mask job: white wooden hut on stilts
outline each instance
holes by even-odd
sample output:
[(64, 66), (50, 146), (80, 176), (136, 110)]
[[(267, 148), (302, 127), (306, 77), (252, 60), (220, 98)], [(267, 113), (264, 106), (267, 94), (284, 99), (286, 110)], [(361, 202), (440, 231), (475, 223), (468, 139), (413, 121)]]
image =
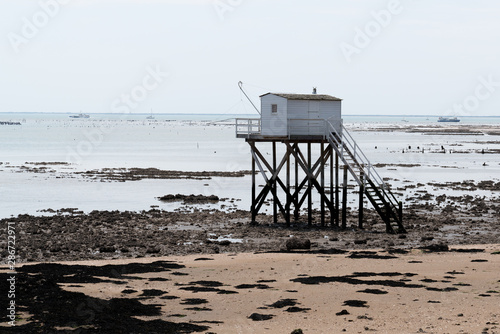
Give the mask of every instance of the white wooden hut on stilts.
[[(250, 146), (252, 157), (252, 201), (251, 208), (252, 222), (256, 222), (257, 217), (268, 197), (272, 197), (274, 223), (278, 222), (279, 212), (289, 226), (292, 214), (298, 220), (301, 208), (307, 204), (308, 224), (312, 226), (313, 194), (319, 198), (321, 226), (325, 226), (328, 212), (331, 225), (347, 228), (347, 192), (348, 172), (353, 177), (359, 188), (359, 227), (363, 229), (363, 204), (365, 196), (383, 220), (388, 233), (405, 232), (402, 222), (402, 203), (398, 201), (343, 125), (341, 114), (341, 99), (328, 95), (316, 94), (316, 88), (312, 94), (292, 94), (268, 93), (260, 96), (261, 102), (260, 118), (236, 119), (236, 137), (245, 139)], [(272, 158), (267, 160), (258, 147), (271, 144)], [(266, 183), (257, 194), (256, 172), (257, 168)], [(278, 144), (284, 153), (278, 157)], [(340, 170), (343, 170), (343, 183), (339, 178)], [(325, 174), (329, 174), (329, 182), (325, 185)], [(314, 149), (320, 151), (315, 154), (315, 160), (312, 159)]]

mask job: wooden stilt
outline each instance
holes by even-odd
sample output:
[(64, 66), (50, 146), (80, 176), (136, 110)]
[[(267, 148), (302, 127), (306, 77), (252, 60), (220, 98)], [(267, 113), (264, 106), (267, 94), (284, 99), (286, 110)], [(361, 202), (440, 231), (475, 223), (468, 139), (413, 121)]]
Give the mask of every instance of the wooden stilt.
[[(273, 220), (274, 224), (277, 224), (277, 205), (278, 199), (277, 195), (276, 178), (273, 178), (272, 181), (273, 195)], [(276, 143), (274, 140), (272, 143), (273, 164), (273, 169), (272, 174), (274, 175), (276, 172)]]
[(251, 224), (256, 224), (256, 217), (257, 213), (256, 208), (256, 196), (255, 198), (256, 192), (256, 180), (255, 159), (253, 153), (252, 155), (252, 183), (251, 196), (252, 200), (251, 205)]
[(286, 213), (286, 222), (287, 226), (290, 226), (290, 208), (292, 199), (290, 185), (290, 154), (289, 147), (287, 147), (287, 152), (286, 173), (286, 185), (288, 193), (287, 194), (286, 201), (286, 205), (285, 209)]
[(347, 219), (347, 187), (348, 173), (348, 169), (347, 165), (344, 165), (343, 184), (343, 189), (342, 208), (342, 229), (346, 229)]
[(335, 223), (335, 221), (334, 214), (335, 216), (334, 201), (334, 188), (333, 183), (334, 179), (333, 167), (334, 169), (333, 163), (334, 165), (333, 153), (333, 149), (331, 145), (329, 145), (330, 155), (330, 203), (331, 201), (332, 205), (330, 208), (330, 223), (332, 227)]
[[(325, 165), (324, 150), (324, 144), (323, 141), (320, 145), (321, 151), (321, 164), (320, 171), (321, 189), (324, 190), (325, 188), (325, 184), (324, 169)], [(324, 227), (325, 223), (325, 202), (322, 198), (321, 200), (320, 198), (321, 221), (321, 226)]]
[(359, 197), (358, 220), (358, 226), (361, 230), (363, 227), (363, 216), (364, 212), (363, 211), (364, 191), (365, 187), (364, 186), (364, 176), (362, 172), (360, 175), (360, 177), (361, 183), (359, 191)]
[(335, 155), (335, 220), (336, 226), (339, 226), (339, 189), (339, 157), (337, 152)]
[[(300, 208), (298, 199), (299, 195), (298, 177), (299, 165), (296, 159), (295, 160), (295, 187), (294, 206), (294, 218), (296, 222), (298, 221), (299, 217), (299, 212)], [(298, 150), (298, 143), (294, 144), (293, 149)]]
[(403, 205), (401, 201), (399, 201), (398, 204), (398, 212), (399, 222), (402, 222), (403, 216), (402, 218), (403, 214)]
[[(312, 224), (312, 180), (310, 176), (308, 178), (308, 190), (307, 188), (308, 196), (308, 225), (311, 226)], [(307, 143), (307, 157), (308, 155), (307, 164), (308, 171), (310, 174), (311, 170), (311, 143)]]

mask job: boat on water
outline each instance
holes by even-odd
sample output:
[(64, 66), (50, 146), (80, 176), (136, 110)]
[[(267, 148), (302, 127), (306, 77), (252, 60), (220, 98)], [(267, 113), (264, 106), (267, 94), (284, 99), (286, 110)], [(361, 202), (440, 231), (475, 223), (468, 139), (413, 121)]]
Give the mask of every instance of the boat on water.
[(156, 118), (153, 116), (153, 112), (151, 108), (151, 112), (150, 116), (149, 116), (145, 118), (149, 120), (153, 120)]
[(71, 115), (68, 117), (73, 118), (90, 118), (90, 115), (88, 114), (81, 113), (77, 115)]
[(439, 117), (438, 120), (438, 122), (460, 122), (460, 120), (456, 117)]

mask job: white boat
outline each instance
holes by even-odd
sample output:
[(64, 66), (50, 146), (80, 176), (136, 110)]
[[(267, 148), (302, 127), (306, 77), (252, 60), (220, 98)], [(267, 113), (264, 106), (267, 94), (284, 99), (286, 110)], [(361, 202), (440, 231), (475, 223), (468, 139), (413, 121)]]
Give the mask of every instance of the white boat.
[(439, 117), (438, 120), (438, 122), (460, 122), (460, 120), (456, 117)]
[(152, 120), (156, 118), (153, 116), (152, 108), (151, 111), (151, 115), (146, 118), (147, 119)]
[(90, 118), (90, 115), (82, 113), (81, 113), (77, 115), (71, 115), (68, 117), (73, 118)]

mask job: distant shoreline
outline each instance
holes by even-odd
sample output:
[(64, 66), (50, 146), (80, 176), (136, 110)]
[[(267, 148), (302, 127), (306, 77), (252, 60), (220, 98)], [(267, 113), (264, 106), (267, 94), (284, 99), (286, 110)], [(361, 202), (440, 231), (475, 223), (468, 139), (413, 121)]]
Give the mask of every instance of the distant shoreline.
[[(387, 114), (343, 114), (343, 116), (352, 117), (440, 117), (444, 115), (417, 115), (397, 114), (393, 115)], [(257, 117), (258, 115), (253, 113), (251, 114), (239, 114), (217, 113), (155, 113), (152, 115), (176, 115), (174, 116), (185, 115), (187, 116), (192, 115), (218, 115), (245, 116), (253, 116)], [(68, 115), (77, 114), (74, 112), (1, 112), (0, 110), (0, 114), (47, 114)], [(151, 114), (146, 112), (142, 113), (101, 113), (98, 112), (94, 113), (86, 113), (92, 115), (149, 115)], [(476, 115), (472, 116), (456, 116), (462, 118), (500, 118), (500, 116), (482, 115)]]

